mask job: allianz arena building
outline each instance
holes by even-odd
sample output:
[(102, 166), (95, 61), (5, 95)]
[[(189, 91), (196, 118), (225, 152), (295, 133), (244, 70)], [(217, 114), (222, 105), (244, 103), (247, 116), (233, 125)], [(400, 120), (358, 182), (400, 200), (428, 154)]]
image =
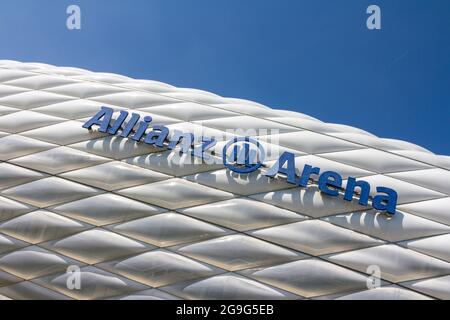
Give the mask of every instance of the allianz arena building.
[(240, 299), (450, 299), (450, 157), (436, 155), (421, 147), (404, 141), (380, 138), (357, 128), (323, 122), (300, 113), (274, 109), (249, 101), (221, 97), (204, 91), (178, 88), (157, 81), (136, 80), (123, 76), (41, 64), (0, 60), (0, 299)]

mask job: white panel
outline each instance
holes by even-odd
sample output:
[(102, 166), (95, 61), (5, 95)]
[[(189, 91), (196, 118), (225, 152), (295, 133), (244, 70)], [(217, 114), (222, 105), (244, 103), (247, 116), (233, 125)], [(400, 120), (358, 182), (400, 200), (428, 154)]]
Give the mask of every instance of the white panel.
[(199, 278), (204, 278), (213, 276), (224, 271), (214, 267), (206, 265), (180, 255), (171, 252), (160, 250), (156, 250), (135, 256), (121, 260), (117, 260), (100, 264), (99, 267), (108, 271), (119, 274), (135, 281), (137, 281), (153, 287), (158, 287), (178, 282)]
[(198, 220), (187, 217), (177, 213), (166, 213), (135, 220), (121, 224), (108, 227), (111, 231), (155, 245), (160, 247), (164, 247), (183, 243), (206, 240), (207, 239), (222, 236), (229, 233), (227, 230)]
[(201, 173), (187, 177), (188, 180), (198, 183), (217, 188), (221, 190), (243, 195), (247, 195), (282, 189), (286, 189), (290, 187), (295, 187), (291, 184), (287, 183), (286, 179), (280, 178), (271, 178), (261, 174), (257, 171), (244, 175), (238, 173), (232, 172), (227, 169), (223, 169), (218, 171)]
[(398, 209), (407, 212), (432, 220), (444, 223), (450, 226), (450, 197), (443, 198), (434, 200), (417, 202), (398, 206)]
[(166, 210), (114, 194), (110, 193), (106, 193), (56, 206), (49, 208), (53, 211), (65, 216), (99, 226), (122, 222), (156, 214), (166, 211)]
[(248, 236), (240, 235), (231, 235), (219, 238), (176, 247), (176, 251), (182, 254), (201, 261), (232, 271), (251, 268), (269, 264), (275, 264), (293, 260), (304, 259), (306, 255), (289, 250)]
[(450, 196), (450, 171), (436, 168), (437, 169), (420, 170), (404, 172), (389, 174), (391, 177), (409, 182), (415, 184), (444, 193)]
[(43, 171), (48, 173), (55, 174), (67, 171), (78, 169), (95, 165), (110, 161), (109, 159), (101, 157), (71, 148), (65, 147), (59, 147), (44, 151), (11, 160), (11, 162), (34, 170)]
[(80, 262), (68, 258), (36, 246), (31, 246), (9, 253), (0, 257), (0, 268), (5, 271), (9, 272), (11, 274), (27, 280), (53, 273), (66, 271), (67, 267), (71, 265), (80, 265)]
[(114, 161), (103, 164), (65, 173), (59, 176), (95, 187), (107, 190), (114, 190), (152, 182), (156, 182), (170, 178), (171, 177), (164, 174), (134, 166), (121, 162)]
[(18, 135), (10, 135), (5, 137), (0, 137), (0, 160), (6, 160), (38, 152), (50, 149), (58, 146), (56, 145)]
[(450, 262), (450, 246), (448, 245), (450, 242), (450, 234), (448, 233), (443, 235), (407, 241), (400, 244), (408, 248), (431, 256)]
[(132, 292), (144, 290), (148, 287), (111, 273), (101, 270), (97, 268), (88, 266), (89, 267), (82, 268), (80, 274), (80, 290), (72, 290), (68, 288), (67, 284), (72, 273), (61, 273), (37, 279), (35, 282), (40, 285), (61, 293), (75, 299), (82, 300), (103, 299)]
[[(231, 117), (216, 119), (209, 120), (195, 121), (196, 124), (200, 124), (206, 127), (217, 129), (224, 131), (232, 132), (242, 130), (246, 134), (238, 133), (247, 136), (263, 136), (273, 134), (279, 134), (289, 132), (297, 131), (297, 129), (292, 127), (281, 124), (271, 121), (257, 118), (253, 118), (248, 116), (238, 116), (236, 117)], [(248, 133), (246, 132), (248, 129)]]
[(354, 290), (361, 290), (366, 288), (366, 277), (360, 274), (324, 261), (316, 259), (307, 259), (279, 265), (271, 266), (264, 268), (246, 270), (241, 273), (260, 281), (308, 298), (323, 295)]
[(76, 200), (97, 194), (99, 191), (96, 189), (55, 177), (50, 177), (14, 187), (3, 191), (4, 195), (14, 199), (20, 201), (39, 207), (43, 207), (65, 202)]
[(308, 131), (297, 132), (284, 134), (280, 134), (279, 139), (280, 145), (286, 146), (286, 147), (312, 154), (350, 150), (359, 149), (363, 148), (362, 146), (349, 142), (329, 136)]
[(392, 286), (387, 287), (383, 287), (372, 289), (351, 294), (343, 296), (336, 300), (433, 300), (430, 298), (425, 296), (409, 290), (400, 287)]
[(335, 161), (351, 165), (374, 172), (381, 173), (425, 169), (430, 168), (430, 166), (420, 162), (407, 159), (403, 157), (373, 149), (361, 149), (359, 150), (355, 150), (342, 152), (328, 153), (321, 154), (322, 157)]
[(268, 227), (275, 225), (299, 221), (307, 218), (299, 214), (257, 201), (244, 198), (237, 198), (229, 200), (186, 209), (180, 209), (179, 211), (185, 214), (239, 231), (243, 231)]
[(59, 103), (65, 101), (71, 100), (72, 98), (67, 96), (59, 95), (42, 91), (35, 91), (33, 90), (4, 97), (0, 98), (0, 104), (21, 109), (30, 109), (38, 107), (55, 103)]
[(140, 186), (117, 191), (121, 194), (145, 202), (153, 204), (170, 209), (175, 209), (193, 206), (218, 201), (224, 200), (234, 197), (231, 193), (226, 192), (210, 188), (187, 181), (183, 179), (172, 179), (163, 181)]
[(15, 218), (7, 221), (0, 224), (0, 231), (21, 240), (35, 244), (53, 239), (59, 238), (82, 231), (91, 227), (91, 226), (85, 224), (59, 215), (54, 213), (42, 210), (38, 210)]
[(342, 253), (333, 254), (328, 257), (329, 261), (363, 272), (368, 272), (370, 266), (379, 266), (382, 278), (394, 282), (400, 282), (441, 275), (450, 273), (450, 264), (440, 260), (394, 245), (385, 245), (381, 246)]
[(87, 263), (92, 264), (114, 259), (123, 256), (127, 256), (145, 251), (151, 250), (153, 246), (141, 243), (102, 229), (92, 229), (90, 230), (84, 231), (60, 240), (56, 240), (41, 244), (41, 246), (48, 249)]
[(298, 296), (285, 292), (243, 277), (231, 274), (224, 275), (220, 275), (201, 280), (178, 284), (161, 288), (168, 292), (186, 299), (191, 299), (196, 300), (200, 299), (217, 300), (269, 300), (278, 299), (282, 300), (289, 299), (298, 299)]
[(216, 119), (225, 117), (236, 116), (237, 114), (232, 112), (199, 104), (188, 102), (179, 103), (152, 107), (140, 109), (140, 110), (182, 120), (185, 121), (192, 121), (199, 120)]
[(0, 130), (11, 133), (16, 133), (37, 128), (46, 126), (60, 122), (64, 121), (64, 119), (40, 113), (29, 111), (18, 111), (20, 112), (9, 113), (11, 114), (0, 116)]
[[(420, 201), (424, 200), (428, 200), (445, 197), (445, 194), (435, 191), (421, 187), (417, 185), (413, 184), (389, 177), (382, 175), (376, 175), (372, 176), (366, 177), (361, 177), (360, 180), (363, 180), (369, 183), (371, 187), (370, 194), (371, 196), (375, 196), (377, 192), (376, 188), (380, 186), (387, 187), (396, 191), (398, 195), (398, 204), (402, 204), (412, 202)], [(343, 181), (343, 187), (346, 188), (347, 181)]]
[(450, 274), (449, 276), (434, 278), (415, 281), (407, 282), (402, 284), (412, 289), (437, 298), (439, 299), (448, 300), (450, 299)]
[(0, 183), (0, 190), (26, 183), (32, 181), (40, 179), (45, 177), (45, 175), (41, 173), (14, 165), (6, 163), (0, 163), (0, 174), (1, 178)]
[(66, 145), (86, 140), (90, 140), (104, 136), (107, 136), (107, 134), (99, 132), (90, 131), (82, 127), (83, 122), (73, 121), (67, 121), (61, 123), (36, 129), (29, 131), (23, 132), (22, 135), (27, 137), (44, 141), (60, 145)]

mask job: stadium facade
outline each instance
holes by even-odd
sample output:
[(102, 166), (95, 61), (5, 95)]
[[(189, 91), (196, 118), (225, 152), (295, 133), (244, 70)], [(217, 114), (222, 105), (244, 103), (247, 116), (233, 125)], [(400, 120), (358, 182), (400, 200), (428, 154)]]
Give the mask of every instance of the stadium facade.
[(137, 80), (114, 74), (96, 73), (81, 69), (2, 60), (0, 69), (0, 299), (393, 299), (450, 299), (450, 157), (436, 155), (421, 147), (404, 141), (380, 138), (357, 128), (323, 122), (301, 113), (272, 109), (254, 102), (221, 97), (204, 91), (179, 88), (155, 81)]

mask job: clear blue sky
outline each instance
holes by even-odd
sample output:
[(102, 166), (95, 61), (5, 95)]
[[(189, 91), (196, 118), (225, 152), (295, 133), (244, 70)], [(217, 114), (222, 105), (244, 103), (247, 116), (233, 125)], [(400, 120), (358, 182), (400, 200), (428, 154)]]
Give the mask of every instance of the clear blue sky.
[[(316, 117), (324, 121), (356, 126), (382, 137), (402, 139), (416, 143), (436, 153), (450, 155), (450, 0), (326, 0), (139, 0), (125, 1), (1, 0), (0, 5), (0, 59), (43, 62), (58, 65), (83, 67), (95, 71), (114, 72), (138, 78), (158, 80), (182, 87), (198, 88), (226, 96), (253, 100), (275, 108), (294, 110)], [(382, 12), (382, 31), (369, 31), (366, 27), (366, 7), (371, 4), (380, 5)], [(80, 5), (82, 13), (82, 30), (70, 32), (66, 27), (66, 7), (71, 4)]]

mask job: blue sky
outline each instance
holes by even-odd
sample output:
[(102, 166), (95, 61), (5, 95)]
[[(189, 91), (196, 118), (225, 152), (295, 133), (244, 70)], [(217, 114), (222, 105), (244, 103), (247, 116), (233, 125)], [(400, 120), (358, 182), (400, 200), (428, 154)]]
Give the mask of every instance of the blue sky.
[[(294, 110), (316, 117), (322, 121), (352, 125), (386, 138), (396, 138), (416, 143), (436, 153), (450, 155), (450, 1), (446, 0), (370, 0), (244, 0), (142, 0), (122, 1), (2, 0), (0, 4), (0, 59), (41, 62), (57, 65), (82, 67), (95, 71), (114, 72), (137, 78), (151, 79), (166, 82), (176, 86), (202, 89), (225, 96), (243, 98), (259, 102), (274, 108)], [(382, 30), (369, 31), (366, 27), (366, 8), (371, 4), (380, 5), (382, 12)], [(82, 13), (82, 29), (71, 31), (66, 28), (66, 7), (71, 4), (79, 5)]]

